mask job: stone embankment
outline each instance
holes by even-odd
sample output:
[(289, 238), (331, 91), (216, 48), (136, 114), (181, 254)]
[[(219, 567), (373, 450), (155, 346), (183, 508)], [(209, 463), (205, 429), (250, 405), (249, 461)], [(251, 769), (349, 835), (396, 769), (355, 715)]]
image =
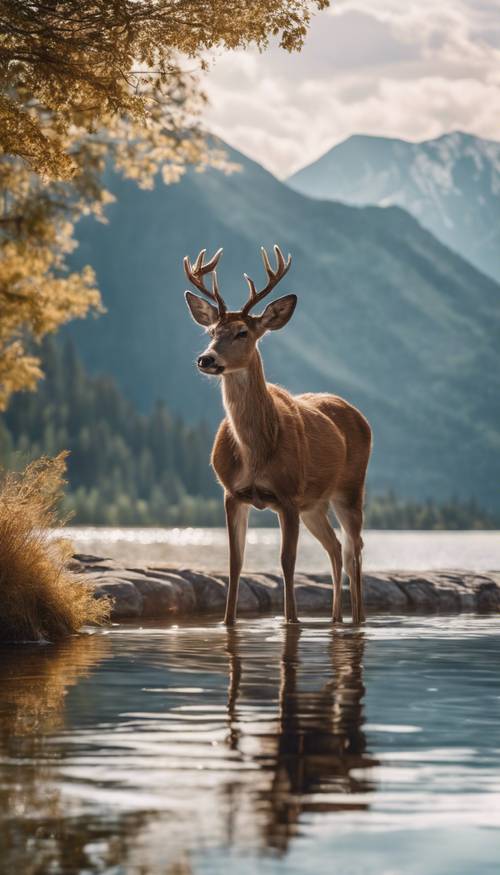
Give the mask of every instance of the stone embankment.
[[(138, 567), (124, 565), (105, 558), (76, 554), (72, 563), (72, 569), (94, 585), (96, 597), (109, 596), (113, 599), (112, 620), (163, 618), (201, 614), (223, 615), (228, 575), (214, 571), (203, 571), (157, 564)], [(500, 612), (500, 571), (480, 573), (451, 570), (424, 572), (372, 572), (364, 575), (365, 604), (368, 611), (401, 613), (410, 612)], [(280, 576), (275, 574), (245, 573), (241, 578), (238, 605), (239, 614), (282, 612), (283, 590)], [(331, 611), (332, 589), (328, 574), (299, 574), (295, 577), (298, 608), (301, 613), (324, 613)], [(349, 593), (344, 585), (343, 600), (345, 611), (349, 612)]]

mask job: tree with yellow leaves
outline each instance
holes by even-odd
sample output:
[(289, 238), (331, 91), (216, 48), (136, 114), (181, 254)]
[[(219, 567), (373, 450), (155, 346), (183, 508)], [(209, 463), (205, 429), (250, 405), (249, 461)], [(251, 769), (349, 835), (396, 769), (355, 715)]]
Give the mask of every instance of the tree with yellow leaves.
[(0, 408), (5, 407), (12, 392), (34, 386), (41, 374), (31, 343), (58, 329), (64, 322), (101, 307), (92, 269), (69, 274), (64, 259), (74, 246), (73, 225), (81, 215), (92, 213), (100, 220), (110, 196), (101, 183), (103, 171), (108, 162), (143, 186), (150, 186), (159, 168), (166, 183), (178, 180), (187, 164), (225, 166), (224, 154), (206, 142), (200, 118), (205, 99), (197, 76), (207, 63), (207, 53), (216, 48), (232, 49), (253, 44), (263, 50), (273, 36), (286, 51), (300, 49), (312, 13), (329, 5), (326, 0), (81, 0), (0, 0), (0, 178), (3, 196), (0, 214)]

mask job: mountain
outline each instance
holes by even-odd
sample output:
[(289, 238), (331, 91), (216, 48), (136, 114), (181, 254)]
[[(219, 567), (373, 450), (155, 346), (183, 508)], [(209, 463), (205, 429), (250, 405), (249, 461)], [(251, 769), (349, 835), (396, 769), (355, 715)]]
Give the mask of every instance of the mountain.
[(500, 281), (500, 142), (489, 141), (461, 132), (453, 132), (432, 140), (414, 143), (398, 139), (359, 135), (352, 136), (329, 151), (316, 161), (294, 174), (287, 182), (296, 190), (311, 197), (340, 201), (354, 205), (400, 206), (409, 211), (423, 226), (481, 270)]
[(196, 422), (205, 416), (214, 426), (222, 412), (217, 382), (198, 375), (193, 361), (207, 340), (189, 316), (182, 296), (187, 284), (181, 266), (182, 255), (225, 246), (219, 274), (222, 292), (233, 307), (247, 299), (243, 270), (260, 283), (264, 274), (257, 247), (278, 242), (295, 260), (280, 291), (299, 293), (297, 310), (287, 328), (263, 338), (262, 349), (268, 379), (281, 382), (293, 391), (325, 391), (341, 394), (362, 408), (373, 424), (375, 440), (369, 487), (379, 493), (392, 489), (398, 495), (416, 498), (474, 497), (487, 508), (499, 509), (500, 439), (498, 340), (500, 335), (499, 286), (437, 241), (406, 212), (398, 208), (360, 208), (306, 198), (239, 153), (228, 150), (231, 159), (240, 163), (241, 171), (229, 176), (216, 171), (188, 172), (178, 185), (146, 191), (111, 175), (107, 182), (118, 200), (109, 209), (108, 226), (85, 219), (79, 224), (79, 246), (72, 263), (94, 265), (109, 313), (99, 319), (73, 324), (70, 329), (87, 369), (113, 374), (128, 398), (146, 412), (158, 397), (165, 399), (171, 409)]

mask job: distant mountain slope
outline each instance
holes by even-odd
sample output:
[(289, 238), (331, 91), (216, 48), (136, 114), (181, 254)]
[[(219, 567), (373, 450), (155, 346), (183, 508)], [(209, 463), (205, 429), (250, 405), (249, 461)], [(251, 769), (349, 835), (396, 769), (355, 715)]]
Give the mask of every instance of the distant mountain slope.
[(205, 415), (214, 424), (222, 413), (217, 384), (195, 373), (194, 360), (207, 341), (188, 316), (182, 293), (186, 286), (180, 259), (206, 246), (210, 252), (222, 245), (225, 249), (220, 271), (221, 288), (232, 306), (240, 305), (246, 297), (243, 270), (260, 282), (263, 272), (257, 247), (277, 242), (294, 256), (294, 265), (279, 291), (299, 293), (298, 309), (287, 328), (263, 339), (262, 349), (268, 377), (296, 391), (329, 391), (344, 395), (363, 409), (374, 426), (375, 444), (370, 483), (373, 490), (394, 489), (397, 494), (418, 497), (474, 496), (488, 507), (499, 508), (500, 448), (498, 341), (500, 334), (499, 287), (441, 244), (402, 209), (357, 208), (303, 197), (239, 153), (230, 153), (243, 170), (229, 177), (216, 172), (188, 173), (179, 185), (142, 192), (132, 183), (109, 179), (118, 200), (110, 209), (107, 227), (86, 219), (79, 227), (80, 248), (73, 259), (79, 264), (90, 262), (96, 269), (108, 311), (104, 317), (71, 326), (72, 333), (89, 369), (113, 373), (126, 393), (141, 409), (149, 409), (158, 396), (195, 422)]
[(296, 173), (287, 181), (295, 190), (312, 197), (336, 200), (355, 205), (396, 205), (406, 209), (441, 240), (495, 279), (500, 281), (500, 143), (486, 140), (460, 132), (454, 132), (429, 141), (414, 143), (396, 139), (359, 135), (353, 136), (333, 148), (319, 159)]

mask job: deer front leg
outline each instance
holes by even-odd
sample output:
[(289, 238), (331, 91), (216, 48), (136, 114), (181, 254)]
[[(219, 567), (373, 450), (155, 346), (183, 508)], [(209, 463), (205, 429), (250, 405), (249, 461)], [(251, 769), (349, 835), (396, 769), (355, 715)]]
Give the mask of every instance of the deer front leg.
[(225, 499), (225, 507), (229, 546), (230, 567), (229, 572), (229, 582), (224, 623), (228, 626), (234, 625), (236, 618), (236, 614), (239, 580), (243, 563), (249, 507), (234, 496), (226, 494)]
[(296, 558), (299, 529), (299, 515), (297, 511), (291, 507), (282, 508), (279, 514), (282, 538), (281, 549), (281, 562), (284, 580), (284, 587), (285, 619), (287, 623), (298, 623), (297, 611), (294, 588), (294, 574)]

